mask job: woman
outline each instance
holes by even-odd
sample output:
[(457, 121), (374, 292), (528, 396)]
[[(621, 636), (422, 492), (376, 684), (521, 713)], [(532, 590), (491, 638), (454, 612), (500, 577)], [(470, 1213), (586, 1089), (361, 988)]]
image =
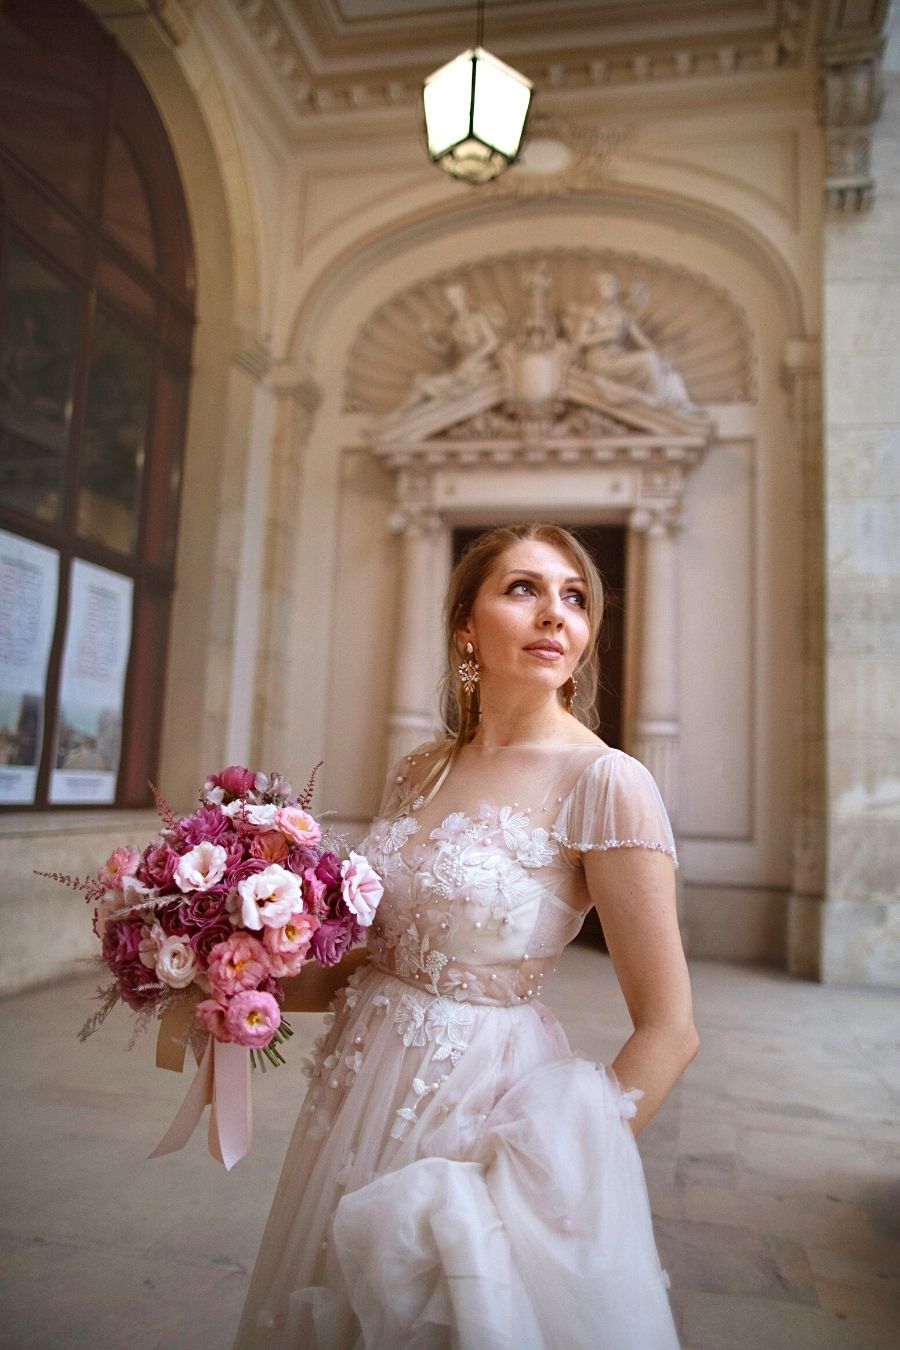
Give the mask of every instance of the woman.
[[(410, 755), (390, 772), (379, 815), (360, 847), (384, 878), (385, 892), (366, 948), (330, 971), (304, 970), (310, 1008), (342, 985), (308, 1071), (311, 1083), (286, 1160), (250, 1289), (237, 1345), (312, 1350), (669, 1350), (678, 1344), (655, 1244), (640, 1158), (634, 1141), (697, 1051), (689, 982), (676, 919), (673, 836), (656, 785), (644, 766), (596, 738), (579, 712), (593, 705), (603, 590), (592, 562), (575, 537), (557, 526), (531, 525), (493, 530), (470, 547), (452, 575), (447, 604), (448, 667), (455, 682), (458, 730)], [(562, 1029), (536, 996), (593, 903), (635, 1028), (608, 1070), (572, 1056)]]

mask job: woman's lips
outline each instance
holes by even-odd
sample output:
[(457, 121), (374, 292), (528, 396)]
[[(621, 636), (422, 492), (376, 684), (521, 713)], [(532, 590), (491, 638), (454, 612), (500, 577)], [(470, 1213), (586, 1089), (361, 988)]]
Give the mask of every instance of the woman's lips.
[(531, 646), (524, 649), (527, 652), (545, 661), (553, 663), (557, 662), (563, 659), (563, 654), (559, 649), (543, 646)]

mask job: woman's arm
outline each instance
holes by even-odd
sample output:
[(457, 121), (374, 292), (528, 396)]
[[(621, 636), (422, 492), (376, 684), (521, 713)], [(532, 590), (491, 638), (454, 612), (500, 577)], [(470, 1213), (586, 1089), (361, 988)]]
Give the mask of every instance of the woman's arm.
[(325, 967), (312, 960), (301, 971), (297, 976), (286, 978), (281, 981), (285, 991), (284, 1011), (314, 1012), (319, 1013), (327, 1011), (337, 991), (346, 984), (351, 974), (365, 961), (367, 954), (365, 946), (350, 950), (335, 966)]
[(641, 1088), (644, 1094), (630, 1123), (636, 1136), (646, 1126), (700, 1047), (693, 1019), (690, 981), (677, 921), (673, 862), (666, 854), (642, 848), (614, 848), (585, 854), (584, 865), (589, 892), (600, 917), (609, 953), (635, 1029), (610, 1066), (624, 1089)]

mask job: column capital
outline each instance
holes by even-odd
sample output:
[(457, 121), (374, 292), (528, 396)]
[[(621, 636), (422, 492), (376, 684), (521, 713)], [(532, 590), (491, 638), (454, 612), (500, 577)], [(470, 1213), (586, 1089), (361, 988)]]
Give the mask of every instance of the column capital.
[(652, 506), (639, 506), (632, 510), (628, 517), (628, 527), (635, 532), (653, 537), (675, 536), (681, 529), (684, 523), (681, 502), (676, 502)]

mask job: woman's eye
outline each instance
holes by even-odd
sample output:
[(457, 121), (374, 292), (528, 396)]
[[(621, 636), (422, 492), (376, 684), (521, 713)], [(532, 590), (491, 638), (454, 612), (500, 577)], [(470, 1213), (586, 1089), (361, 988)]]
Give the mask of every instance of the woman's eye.
[(567, 593), (568, 598), (574, 599), (579, 606), (583, 608), (586, 607), (586, 597), (581, 591), (572, 591)]
[(521, 580), (511, 584), (507, 593), (515, 593), (519, 588), (523, 588), (530, 593), (533, 589), (530, 583), (526, 581)]

